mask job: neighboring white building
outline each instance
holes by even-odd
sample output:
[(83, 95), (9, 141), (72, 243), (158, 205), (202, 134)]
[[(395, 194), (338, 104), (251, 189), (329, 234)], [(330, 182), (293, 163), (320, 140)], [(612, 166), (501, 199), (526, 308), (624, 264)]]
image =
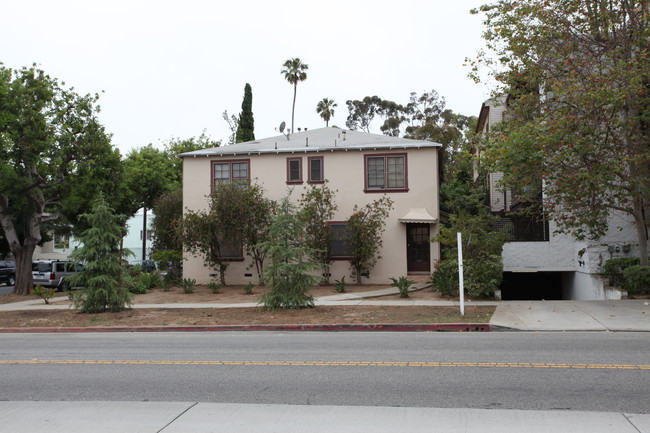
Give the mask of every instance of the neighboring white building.
[[(541, 214), (539, 220), (509, 218), (507, 212), (516, 206), (509, 191), (505, 191), (497, 185), (502, 173), (492, 173), (488, 176), (489, 188), (489, 201), (492, 212), (503, 216), (503, 221), (511, 223), (513, 230), (511, 234), (513, 240), (505, 244), (503, 249), (504, 279), (502, 290), (504, 296), (514, 299), (526, 299), (530, 298), (588, 300), (620, 299), (621, 293), (605, 286), (605, 282), (598, 274), (603, 271), (603, 263), (612, 258), (638, 256), (637, 236), (633, 220), (631, 216), (611, 211), (609, 218), (609, 229), (603, 238), (592, 241), (580, 241), (569, 235), (555, 233), (557, 228), (555, 222), (545, 220)], [(496, 100), (488, 100), (482, 105), (477, 126), (477, 133), (488, 133), (495, 124), (503, 120), (506, 110), (506, 98), (501, 97)]]
[[(54, 239), (43, 244), (43, 246), (37, 246), (33, 256), (34, 260), (67, 260), (70, 254), (81, 245), (80, 241), (74, 236), (61, 236), (55, 235)], [(123, 240), (123, 248), (131, 251), (134, 255), (123, 258), (128, 261), (137, 260), (142, 259), (143, 209), (140, 209), (135, 215), (127, 221), (127, 234)], [(147, 211), (147, 243), (146, 258), (149, 259), (151, 255), (153, 244), (152, 230), (153, 216), (153, 212)]]
[(142, 260), (143, 242), (143, 236), (147, 236), (145, 259), (151, 259), (151, 257), (153, 246), (153, 223), (154, 215), (151, 210), (147, 210), (147, 216), (146, 235), (143, 225), (144, 208), (137, 211), (135, 215), (127, 221), (127, 234), (123, 239), (123, 248), (131, 251), (133, 255), (125, 258), (126, 261)]
[(70, 253), (80, 246), (79, 240), (73, 236), (63, 235), (55, 235), (53, 239), (45, 243), (41, 246), (37, 246), (34, 252), (33, 257), (34, 260), (67, 260)]
[[(438, 243), (431, 243), (429, 239), (437, 234), (439, 214), (438, 199), (438, 149), (441, 144), (339, 129), (330, 127), (274, 137), (182, 154), (183, 162), (183, 209), (196, 211), (208, 208), (208, 197), (215, 182), (243, 179), (260, 184), (270, 199), (279, 200), (286, 195), (289, 188), (294, 188), (292, 199), (297, 200), (302, 192), (312, 184), (321, 184), (328, 180), (328, 186), (336, 192), (335, 199), (338, 209), (331, 223), (336, 228), (341, 228), (352, 213), (355, 205), (363, 206), (385, 194), (394, 201), (383, 237), (383, 247), (380, 252), (381, 258), (363, 281), (376, 284), (388, 283), (390, 277), (404, 276), (410, 273), (431, 273), (433, 262), (439, 258)], [(243, 255), (240, 248), (235, 248), (226, 277), (229, 284), (246, 284), (252, 279), (257, 279), (251, 259)], [(193, 278), (199, 283), (207, 283), (215, 272), (205, 267), (203, 258), (185, 253), (184, 277)], [(351, 276), (349, 261), (344, 257), (336, 257), (330, 271), (332, 281)]]

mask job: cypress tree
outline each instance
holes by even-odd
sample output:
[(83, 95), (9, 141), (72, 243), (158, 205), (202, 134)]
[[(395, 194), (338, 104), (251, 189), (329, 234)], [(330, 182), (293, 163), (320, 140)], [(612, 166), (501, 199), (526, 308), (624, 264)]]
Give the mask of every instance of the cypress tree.
[(239, 117), (239, 122), (236, 134), (236, 143), (255, 140), (254, 129), (254, 120), (252, 110), (252, 90), (250, 84), (246, 83), (242, 105), (242, 110)]

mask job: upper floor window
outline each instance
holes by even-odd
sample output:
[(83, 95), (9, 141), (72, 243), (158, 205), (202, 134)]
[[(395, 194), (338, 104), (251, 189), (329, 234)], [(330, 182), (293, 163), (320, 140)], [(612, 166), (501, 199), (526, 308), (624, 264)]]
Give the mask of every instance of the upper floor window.
[(308, 157), (308, 183), (323, 183), (324, 181), (323, 156), (317, 156), (315, 157)]
[(213, 178), (214, 184), (233, 182), (248, 183), (250, 177), (249, 168), (249, 160), (237, 160), (235, 161), (223, 161), (213, 162)]
[(406, 154), (390, 154), (386, 155), (365, 155), (365, 190), (368, 192), (383, 191), (407, 191), (407, 167)]
[(302, 183), (302, 158), (287, 158), (287, 183)]

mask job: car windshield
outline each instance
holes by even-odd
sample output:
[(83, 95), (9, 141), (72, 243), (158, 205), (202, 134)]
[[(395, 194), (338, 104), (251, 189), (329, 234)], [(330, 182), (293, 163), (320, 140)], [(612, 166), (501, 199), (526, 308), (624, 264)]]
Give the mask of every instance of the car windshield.
[(32, 264), (32, 271), (41, 272), (50, 272), (52, 269), (52, 263), (47, 263), (37, 262)]

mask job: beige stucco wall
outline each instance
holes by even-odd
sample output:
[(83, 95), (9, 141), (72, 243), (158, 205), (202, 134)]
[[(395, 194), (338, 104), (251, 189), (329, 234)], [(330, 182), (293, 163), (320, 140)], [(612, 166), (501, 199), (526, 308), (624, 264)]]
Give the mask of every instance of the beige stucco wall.
[[(329, 188), (337, 190), (336, 201), (338, 208), (334, 221), (345, 221), (350, 216), (355, 205), (362, 206), (378, 198), (380, 193), (364, 193), (364, 155), (398, 153), (407, 153), (407, 174), (409, 191), (386, 194), (394, 201), (394, 207), (387, 222), (383, 240), (382, 258), (370, 272), (370, 278), (364, 279), (364, 283), (382, 284), (389, 282), (389, 277), (407, 276), (406, 249), (406, 225), (399, 222), (398, 218), (402, 217), (412, 208), (425, 208), (433, 216), (439, 219), (437, 179), (437, 148), (424, 148), (408, 150), (380, 151), (364, 151), (354, 150), (319, 153), (290, 153), (213, 157), (184, 157), (184, 179), (183, 186), (184, 208), (193, 210), (207, 209), (211, 182), (211, 161), (249, 159), (251, 180), (263, 186), (269, 198), (280, 200), (291, 187), (293, 200), (297, 200), (309, 184), (287, 186), (286, 182), (287, 158), (302, 157), (303, 179), (306, 180), (307, 158), (311, 156), (323, 156), (324, 176), (329, 182)], [(243, 262), (231, 262), (226, 277), (227, 284), (245, 284), (250, 281), (256, 284), (258, 277), (250, 259), (246, 258)], [(203, 284), (208, 282), (213, 271), (205, 268), (202, 257), (195, 257), (185, 253), (184, 276)], [(331, 282), (346, 275), (346, 281), (351, 281), (348, 261), (335, 261), (331, 273)], [(439, 259), (439, 248), (437, 244), (431, 244), (431, 262)], [(437, 234), (437, 225), (431, 225), (431, 236)]]

